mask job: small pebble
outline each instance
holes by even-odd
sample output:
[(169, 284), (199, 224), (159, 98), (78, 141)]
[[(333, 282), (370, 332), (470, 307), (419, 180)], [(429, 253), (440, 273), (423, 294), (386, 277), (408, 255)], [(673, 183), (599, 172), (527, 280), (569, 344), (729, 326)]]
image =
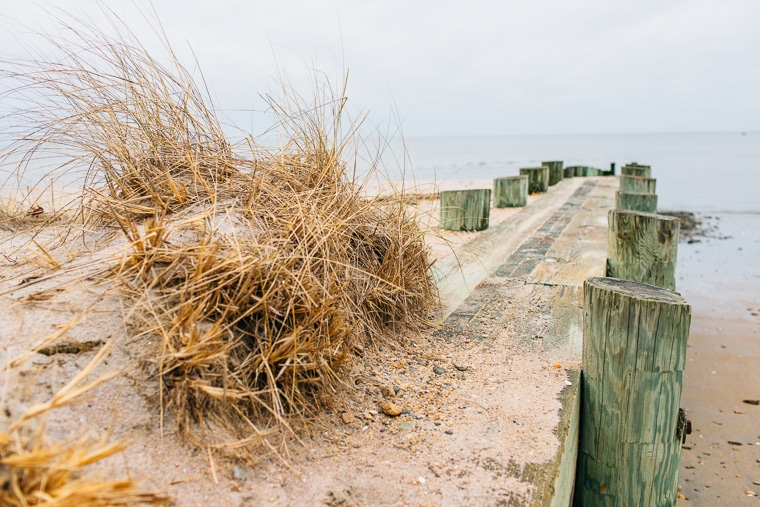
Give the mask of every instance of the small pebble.
[(354, 422), (355, 418), (353, 414), (349, 413), (342, 413), (341, 415), (341, 419), (344, 424), (350, 424)]
[(391, 417), (395, 417), (399, 416), (402, 412), (402, 408), (389, 401), (386, 401), (379, 404), (379, 406), (383, 413)]
[(453, 366), (459, 371), (467, 371), (469, 368), (469, 366), (463, 363), (457, 362), (453, 362)]
[(399, 425), (399, 429), (403, 431), (411, 430), (415, 428), (416, 426), (416, 422), (414, 421), (408, 421)]
[(249, 470), (245, 467), (238, 465), (233, 466), (232, 474), (233, 478), (237, 481), (245, 481), (251, 479), (251, 474)]
[(385, 398), (394, 397), (395, 397), (396, 393), (395, 388), (392, 388), (387, 386), (383, 386), (382, 388), (381, 386), (381, 393)]
[(437, 375), (441, 375), (441, 374), (445, 373), (445, 371), (442, 367), (438, 366), (434, 366), (433, 368), (433, 372)]
[(448, 435), (453, 435), (453, 431), (451, 430), (445, 430), (444, 433)]
[(396, 395), (401, 391), (401, 387), (399, 386), (393, 386), (393, 390)]

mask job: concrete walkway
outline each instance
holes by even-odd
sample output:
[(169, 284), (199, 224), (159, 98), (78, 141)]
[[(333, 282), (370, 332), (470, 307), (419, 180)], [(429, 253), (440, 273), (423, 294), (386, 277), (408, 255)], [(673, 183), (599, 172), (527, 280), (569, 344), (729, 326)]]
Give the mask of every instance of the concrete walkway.
[[(564, 365), (552, 361), (552, 366), (567, 371), (567, 386), (560, 395), (559, 423), (555, 431), (559, 442), (554, 458), (544, 463), (525, 466), (519, 472), (519, 480), (533, 484), (529, 498), (510, 498), (509, 505), (568, 505), (573, 484), (577, 449), (578, 411), (577, 381), (582, 349), (582, 283), (589, 277), (606, 275), (607, 211), (614, 206), (614, 191), (618, 188), (615, 178), (576, 178), (563, 181), (541, 200), (499, 227), (489, 236), (484, 235), (473, 241), (478, 251), (483, 252), (494, 246), (477, 265), (482, 269), (491, 268), (491, 272), (448, 317), (435, 335), (451, 342), (465, 337), (476, 339), (497, 334), (499, 328), (511, 326), (516, 332), (510, 348), (514, 355), (541, 352), (548, 358), (565, 357)], [(476, 267), (464, 265), (462, 271), (468, 273), (476, 272)], [(503, 255), (502, 262), (493, 269), (494, 258)], [(518, 238), (523, 241), (514, 249), (514, 244)]]

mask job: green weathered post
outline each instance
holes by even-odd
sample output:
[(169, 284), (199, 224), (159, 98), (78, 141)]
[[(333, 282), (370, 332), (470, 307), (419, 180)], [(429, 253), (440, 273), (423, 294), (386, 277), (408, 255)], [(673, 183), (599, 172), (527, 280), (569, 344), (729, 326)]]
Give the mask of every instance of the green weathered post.
[(608, 218), (607, 276), (655, 285), (675, 291), (675, 273), (680, 226), (680, 220), (674, 217), (622, 210), (609, 210)]
[(656, 194), (656, 179), (642, 176), (635, 176), (621, 175), (619, 179), (620, 191), (623, 192)]
[(525, 168), (520, 168), (520, 175), (525, 175), (529, 177), (529, 194), (540, 193), (546, 192), (548, 190), (549, 182), (549, 168), (542, 166), (543, 167)]
[(442, 229), (457, 231), (479, 231), (487, 229), (489, 224), (491, 189), (475, 189), (471, 190), (440, 191), (440, 221)]
[(506, 177), (494, 179), (493, 198), (493, 205), (495, 208), (518, 207), (522, 207), (527, 205), (528, 186), (528, 176), (522, 175), (520, 176)]
[(638, 211), (652, 213), (656, 212), (657, 204), (657, 194), (616, 191), (615, 197), (616, 209)]
[(692, 309), (679, 294), (659, 287), (610, 278), (590, 278), (584, 284), (583, 365), (581, 387), (581, 421), (574, 505), (585, 507), (608, 506), (675, 506), (684, 426), (679, 415), (686, 350)]
[(601, 169), (593, 167), (585, 167), (584, 172), (584, 176), (593, 177), (602, 175), (603, 171)]
[(549, 168), (549, 181), (548, 185), (551, 186), (555, 185), (563, 179), (563, 161), (547, 161), (540, 164)]
[(621, 175), (642, 176), (647, 177), (651, 177), (651, 166), (640, 165), (635, 163), (631, 163), (626, 165), (621, 168)]

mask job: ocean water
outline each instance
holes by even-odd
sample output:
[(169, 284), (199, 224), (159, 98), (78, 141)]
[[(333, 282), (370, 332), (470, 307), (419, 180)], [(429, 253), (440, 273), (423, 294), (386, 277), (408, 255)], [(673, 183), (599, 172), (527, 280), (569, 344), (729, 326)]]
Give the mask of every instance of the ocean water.
[(760, 132), (743, 133), (667, 134), (471, 137), (406, 138), (403, 143), (397, 139), (390, 141), (390, 148), (382, 156), (385, 171), (398, 178), (402, 166), (405, 171), (405, 179), (440, 182), (450, 180), (488, 179), (519, 174), (519, 168), (539, 166), (542, 161), (563, 160), (565, 166), (583, 165), (608, 169), (613, 161), (618, 169), (626, 163), (635, 162), (652, 166), (653, 177), (657, 179), (659, 209), (719, 213), (739, 213), (760, 214)]

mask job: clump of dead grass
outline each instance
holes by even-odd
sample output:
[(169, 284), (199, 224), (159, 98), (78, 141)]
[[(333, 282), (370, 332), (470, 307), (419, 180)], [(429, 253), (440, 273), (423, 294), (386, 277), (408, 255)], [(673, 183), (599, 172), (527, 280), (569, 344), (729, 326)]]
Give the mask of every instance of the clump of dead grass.
[(48, 38), (63, 57), (56, 61), (34, 60), (13, 67), (24, 90), (43, 89), (46, 102), (25, 117), (35, 119), (36, 130), (12, 150), (26, 164), (40, 152), (52, 150), (57, 157), (73, 152), (54, 171), (65, 173), (81, 168), (82, 200), (75, 214), (82, 223), (119, 227), (127, 242), (107, 276), (133, 304), (129, 314), (144, 340), (131, 340), (135, 347), (146, 347), (161, 385), (162, 407), (169, 407), (184, 430), (212, 424), (226, 428), (241, 439), (264, 434), (259, 422), (275, 420), (286, 426), (293, 416), (303, 417), (319, 412), (321, 401), (343, 387), (346, 373), (340, 368), (352, 360), (353, 353), (375, 340), (393, 339), (400, 330), (425, 326), (436, 299), (428, 251), (421, 232), (402, 199), (366, 199), (359, 183), (347, 170), (345, 149), (357, 125), (343, 125), (345, 89), (320, 95), (312, 107), (287, 90), (283, 101), (269, 100), (285, 140), (280, 147), (264, 149), (249, 137), (244, 149), (235, 149), (225, 136), (209, 99), (175, 58), (170, 69), (162, 65), (122, 30), (116, 38), (86, 26), (67, 31), (74, 40)]
[(174, 407), (183, 427), (208, 419), (249, 432), (263, 415), (284, 422), (292, 415), (309, 415), (318, 410), (321, 397), (339, 387), (341, 380), (340, 367), (351, 359), (353, 349), (365, 347), (372, 339), (383, 339), (404, 328), (424, 325), (435, 300), (427, 249), (417, 223), (402, 204), (364, 199), (357, 185), (347, 179), (340, 146), (327, 136), (322, 125), (305, 116), (307, 132), (297, 132), (310, 141), (309, 145), (290, 143), (274, 156), (256, 160), (256, 171), (248, 174), (247, 186), (232, 200), (218, 202), (215, 209), (173, 220), (163, 215), (147, 220), (140, 226), (123, 219), (122, 225), (133, 251), (123, 259), (115, 274), (142, 308), (140, 314), (150, 333), (163, 337), (159, 373), (166, 390), (168, 404)]

